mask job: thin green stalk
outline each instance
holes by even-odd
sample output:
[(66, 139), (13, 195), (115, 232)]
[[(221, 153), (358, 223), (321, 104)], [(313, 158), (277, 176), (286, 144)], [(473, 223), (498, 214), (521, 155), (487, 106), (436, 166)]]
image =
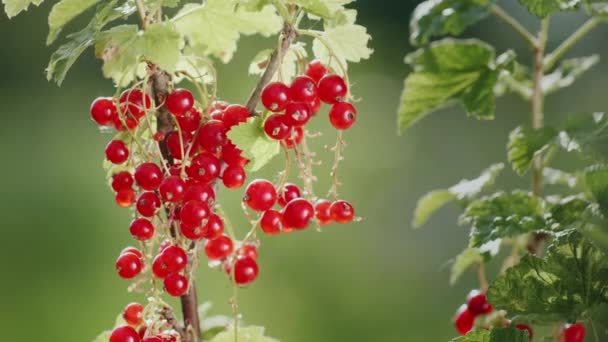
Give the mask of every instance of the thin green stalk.
[(589, 33), (597, 26), (601, 23), (601, 19), (597, 17), (591, 18), (580, 27), (569, 37), (559, 46), (551, 53), (547, 55), (544, 62), (544, 66), (543, 70), (546, 71), (550, 70), (563, 56), (567, 52), (577, 43), (582, 39)]
[(508, 25), (510, 26), (532, 46), (537, 46), (537, 40), (532, 33), (531, 33), (522, 25), (514, 18), (498, 5), (493, 5), (491, 9), (492, 13)]

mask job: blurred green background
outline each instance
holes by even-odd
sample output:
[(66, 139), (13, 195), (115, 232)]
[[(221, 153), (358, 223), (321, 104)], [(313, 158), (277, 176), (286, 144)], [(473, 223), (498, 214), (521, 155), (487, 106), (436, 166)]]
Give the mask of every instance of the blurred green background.
[[(413, 48), (408, 44), (408, 17), (418, 1), (384, 1), (362, 0), (356, 2), (360, 23), (368, 27), (375, 52), (372, 59), (352, 67), (353, 92), (360, 98), (358, 123), (345, 136), (349, 143), (340, 176), (344, 183), (340, 194), (354, 203), (363, 222), (346, 226), (330, 226), (322, 234), (310, 231), (269, 238), (263, 237), (260, 253), (261, 275), (255, 284), (239, 293), (241, 309), (246, 322), (267, 326), (267, 334), (287, 342), (384, 341), (446, 341), (456, 334), (449, 320), (477, 279), (470, 273), (455, 287), (448, 286), (448, 261), (466, 245), (467, 229), (456, 225), (457, 209), (444, 209), (423, 230), (413, 231), (410, 224), (416, 199), (430, 189), (452, 185), (462, 178), (476, 176), (483, 167), (506, 159), (504, 147), (509, 131), (519, 123), (528, 121), (528, 107), (512, 94), (498, 99), (497, 119), (486, 123), (466, 118), (459, 108), (449, 108), (428, 118), (400, 137), (396, 135), (395, 114), (407, 67), (402, 63), (404, 55)], [(0, 196), (3, 270), (0, 283), (0, 322), (2, 341), (90, 341), (101, 331), (108, 328), (127, 302), (144, 300), (143, 295), (126, 293), (127, 284), (116, 276), (113, 263), (120, 249), (133, 242), (128, 234), (129, 212), (116, 207), (100, 166), (107, 137), (100, 134), (87, 113), (92, 98), (112, 93), (111, 82), (100, 77), (100, 64), (89, 50), (73, 68), (62, 88), (46, 82), (43, 71), (52, 50), (44, 45), (49, 2), (10, 21), (0, 14), (1, 51), (0, 101), (3, 105), (0, 144), (2, 158)], [(583, 77), (574, 89), (550, 97), (546, 111), (548, 122), (560, 122), (566, 113), (607, 109), (608, 63), (604, 63)], [(245, 38), (233, 63), (219, 67), (221, 98), (243, 103), (257, 79), (247, 75), (248, 62), (260, 49), (273, 46), (270, 41)], [(495, 44), (499, 52), (514, 48), (521, 63), (530, 61), (530, 53), (521, 40), (502, 23), (490, 17), (467, 33)], [(214, 302), (214, 313), (229, 313), (230, 286), (225, 276), (203, 266), (198, 282), (199, 298)], [(319, 167), (318, 193), (326, 192), (330, 154), (322, 148), (335, 137), (326, 120), (320, 117), (314, 125), (325, 135), (314, 143), (325, 166)], [(550, 47), (554, 47), (585, 19), (583, 14), (559, 15), (552, 21)], [(607, 27), (601, 27), (575, 49), (572, 55), (607, 54)], [(219, 195), (231, 214), (241, 236), (248, 229), (240, 215), (239, 200), (242, 191), (223, 192)], [(529, 28), (536, 30), (538, 22), (513, 0), (500, 3)], [(499, 182), (505, 188), (528, 186), (528, 179), (518, 179), (508, 170)], [(278, 157), (267, 172), (256, 176), (271, 177), (282, 164)], [(557, 162), (567, 169), (573, 162), (564, 157)]]

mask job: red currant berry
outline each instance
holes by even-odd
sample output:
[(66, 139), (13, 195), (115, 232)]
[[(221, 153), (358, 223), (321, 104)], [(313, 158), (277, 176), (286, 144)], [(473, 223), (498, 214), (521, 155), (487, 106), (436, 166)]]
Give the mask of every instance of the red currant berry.
[(189, 148), (192, 143), (193, 138), (191, 134), (187, 132), (183, 131), (181, 135), (181, 140), (180, 135), (178, 131), (174, 131), (169, 133), (166, 139), (166, 145), (168, 149), (171, 154), (171, 156), (177, 159), (183, 159), (183, 153), (187, 153)]
[(222, 175), (222, 179), (223, 183), (227, 188), (232, 189), (236, 189), (241, 187), (244, 183), (246, 179), (246, 172), (242, 167), (238, 166), (227, 166), (224, 170)]
[(261, 217), (260, 224), (262, 231), (268, 235), (277, 235), (280, 233), (282, 225), (282, 214), (278, 211), (270, 209), (264, 212)]
[(311, 113), (313, 116), (320, 110), (321, 106), (321, 101), (319, 97), (315, 97), (312, 101), (306, 103), (309, 105), (309, 106), (311, 110)]
[(166, 103), (167, 110), (176, 116), (182, 116), (193, 108), (194, 103), (194, 99), (192, 94), (189, 90), (185, 89), (176, 89), (166, 97)]
[(148, 191), (152, 191), (158, 189), (162, 181), (163, 177), (162, 171), (160, 167), (154, 163), (148, 162), (140, 165), (136, 168), (135, 175), (135, 179), (141, 188)]
[(518, 324), (517, 323), (516, 328), (520, 330), (525, 330), (528, 332), (529, 342), (532, 342), (533, 338), (533, 329), (529, 326), (525, 324)]
[(215, 193), (213, 189), (209, 184), (196, 182), (188, 186), (186, 190), (184, 198), (184, 202), (189, 202), (187, 201), (196, 200), (208, 204), (215, 200)]
[(316, 59), (315, 59), (308, 64), (305, 74), (312, 79), (317, 83), (327, 74), (327, 70), (325, 66), (322, 64), (320, 60)]
[(144, 241), (149, 240), (154, 235), (155, 229), (152, 223), (148, 220), (144, 218), (140, 218), (133, 221), (130, 226), (130, 232), (137, 240)]
[[(139, 123), (139, 119), (138, 119), (134, 117), (129, 114), (127, 117), (121, 116), (117, 116), (115, 120), (114, 121), (114, 127), (119, 131), (124, 131), (127, 129), (131, 131), (135, 129)], [(126, 129), (123, 124), (123, 120), (126, 125)], [(122, 121), (119, 117), (123, 117)]]
[(153, 192), (146, 192), (142, 193), (137, 201), (136, 206), (138, 213), (145, 217), (153, 217), (157, 213), (161, 206), (161, 202), (157, 195)]
[(143, 322), (143, 312), (144, 308), (141, 304), (137, 303), (129, 303), (125, 308), (123, 312), (123, 318), (125, 322), (132, 326), (140, 326)]
[(123, 163), (128, 160), (129, 155), (129, 151), (126, 145), (123, 141), (119, 140), (112, 140), (106, 147), (105, 153), (107, 159), (114, 164), (118, 165)]
[(341, 102), (333, 105), (329, 113), (330, 124), (331, 123), (333, 127), (339, 130), (345, 130), (351, 127), (355, 123), (357, 114), (356, 109), (353, 105), (347, 102)]
[(224, 227), (222, 219), (216, 214), (211, 214), (208, 219), (207, 222), (201, 230), (201, 237), (211, 240), (218, 238), (222, 235), (224, 231)]
[(153, 140), (157, 141), (158, 142), (164, 141), (166, 137), (166, 133), (165, 132), (157, 131), (153, 136)]
[(123, 249), (120, 254), (121, 255), (128, 253), (130, 253), (134, 254), (140, 258), (144, 257), (143, 256), (143, 254), (136, 248), (130, 246)]
[(340, 200), (332, 203), (330, 210), (331, 216), (334, 221), (341, 224), (345, 224), (351, 222), (354, 217), (355, 211), (352, 205), (348, 201)]
[(210, 111), (211, 114), (210, 115), (212, 120), (218, 120), (223, 122), (223, 114), (224, 114), (223, 110), (213, 110), (215, 111)]
[(290, 127), (295, 127), (304, 126), (310, 119), (312, 115), (310, 107), (306, 103), (300, 102), (295, 103), (291, 103), (286, 107), (284, 116), (284, 120), (286, 124)]
[(160, 193), (163, 201), (173, 203), (180, 202), (184, 197), (185, 190), (186, 188), (186, 184), (183, 179), (178, 176), (170, 176), (163, 180), (160, 186)]
[(196, 227), (201, 226), (202, 222), (209, 217), (210, 213), (209, 207), (206, 203), (195, 200), (192, 200), (185, 203), (180, 212), (180, 218), (182, 222), (186, 225), (190, 227)]
[(216, 153), (221, 147), (225, 145), (227, 141), (226, 132), (227, 132), (226, 128), (222, 122), (217, 120), (210, 120), (201, 127), (198, 134), (197, 139), (199, 145), (205, 150), (212, 153)]
[(283, 140), (284, 144), (287, 148), (292, 148), (296, 145), (298, 145), (303, 142), (304, 135), (303, 128), (301, 127), (294, 127), (291, 131), (287, 138)]
[(154, 259), (152, 265), (152, 271), (155, 277), (162, 279), (164, 279), (170, 272), (166, 264), (163, 260), (163, 255), (161, 250), (161, 254), (157, 255)]
[(247, 285), (254, 281), (258, 277), (259, 269), (256, 260), (252, 258), (248, 257), (244, 257), (236, 260), (234, 267), (234, 279), (237, 284), (242, 286)]
[(118, 272), (119, 276), (125, 279), (131, 279), (137, 276), (141, 272), (142, 268), (142, 262), (140, 257), (132, 253), (126, 253), (119, 256), (116, 262), (116, 268)]
[(147, 330), (147, 326), (143, 325), (144, 326), (141, 326), (138, 332), (139, 337), (142, 339), (143, 339), (145, 335)]
[(279, 194), (278, 200), (278, 204), (282, 207), (283, 207), (292, 200), (301, 197), (301, 191), (299, 187), (295, 184), (291, 183), (287, 183), (283, 188), (283, 192)]
[(289, 93), (289, 89), (284, 83), (278, 82), (272, 82), (265, 86), (262, 92), (261, 97), (261, 101), (265, 108), (273, 112), (279, 112), (285, 109), (286, 105), (290, 102)]
[(315, 213), (313, 205), (308, 201), (302, 198), (297, 198), (287, 203), (283, 212), (283, 223), (285, 226), (299, 230), (307, 228), (309, 224)]
[(333, 221), (332, 219), (330, 207), (331, 207), (331, 202), (327, 200), (323, 199), (316, 201), (315, 208), (315, 216), (320, 226), (324, 226), (329, 224)]
[(136, 193), (131, 189), (125, 189), (118, 192), (117, 193), (115, 197), (115, 200), (119, 207), (126, 208), (128, 208), (132, 206), (136, 199)]
[(204, 152), (206, 153), (201, 153), (194, 157), (190, 166), (186, 168), (186, 172), (188, 176), (200, 182), (207, 183), (212, 181), (219, 177), (221, 168), (221, 161), (217, 157), (210, 153)]
[(277, 199), (277, 194), (273, 184), (266, 180), (260, 179), (256, 179), (250, 183), (247, 187), (245, 191), (245, 195), (243, 199), (248, 206), (253, 210), (258, 211), (265, 211), (271, 208), (275, 203)]
[(162, 254), (162, 261), (166, 266), (169, 272), (178, 272), (182, 270), (187, 266), (188, 260), (187, 253), (179, 246), (174, 245), (170, 246), (163, 250)]
[(137, 332), (133, 327), (125, 325), (126, 326), (121, 326), (114, 328), (110, 336), (109, 342), (140, 342), (140, 338)]
[(164, 278), (164, 286), (167, 293), (172, 296), (177, 297), (183, 296), (187, 292), (188, 288), (188, 279), (184, 276), (180, 274), (176, 273), (172, 273)]
[(222, 120), (227, 129), (229, 129), (234, 126), (246, 121), (249, 118), (250, 114), (246, 107), (239, 105), (230, 105), (225, 108), (223, 113)]
[(160, 337), (156, 336), (151, 336), (153, 337), (147, 337), (142, 340), (142, 342), (164, 342)]
[(202, 228), (203, 227), (197, 226), (190, 226), (186, 224), (182, 221), (180, 224), (180, 231), (185, 238), (191, 240), (197, 240), (202, 238), (201, 234)]
[(120, 106), (122, 114), (129, 114), (138, 119), (145, 116), (146, 112), (151, 108), (151, 101), (150, 97), (142, 92), (139, 88), (125, 90), (122, 94), (119, 99)]
[(217, 100), (213, 101), (212, 101), (209, 107), (209, 111), (212, 112), (217, 110), (222, 111), (223, 111), (230, 105), (228, 102)]
[(264, 130), (267, 135), (271, 138), (276, 140), (280, 140), (284, 139), (289, 135), (290, 131), (290, 127), (286, 123), (286, 116), (282, 114), (273, 114), (266, 119), (264, 123)]
[(90, 112), (92, 117), (95, 122), (101, 126), (105, 126), (113, 124), (117, 117), (117, 111), (112, 98), (100, 97), (95, 99), (91, 105)]
[(194, 108), (188, 111), (183, 115), (177, 117), (178, 124), (183, 132), (192, 132), (196, 131), (199, 127), (202, 119), (201, 113)]
[(233, 144), (229, 142), (222, 147), (221, 156), (225, 163), (229, 165), (235, 166), (239, 166), (243, 167), (250, 161), (246, 158), (242, 157), (242, 151)]
[(258, 256), (258, 252), (256, 247), (254, 245), (250, 244), (245, 244), (239, 249), (238, 253), (239, 257), (247, 257), (252, 259), (257, 260)]
[(307, 76), (297, 76), (293, 81), (290, 87), (290, 97), (293, 102), (303, 102), (308, 103), (313, 102), (315, 98), (318, 98), (318, 92), (317, 88), (316, 83), (313, 79)]
[(572, 324), (566, 324), (561, 332), (561, 336), (564, 342), (583, 342), (585, 338), (586, 332), (585, 328), (582, 324), (578, 323)]
[(113, 176), (111, 185), (114, 191), (118, 192), (119, 191), (128, 189), (132, 189), (133, 183), (134, 185), (134, 179), (130, 172), (126, 171), (121, 171)]
[(486, 314), (490, 313), (493, 309), (491, 305), (487, 301), (485, 294), (477, 290), (472, 290), (467, 298), (467, 305), (469, 310), (474, 316)]
[(457, 311), (453, 321), (456, 329), (460, 335), (466, 335), (473, 328), (475, 317), (468, 309), (466, 305), (462, 305)]
[(347, 86), (344, 80), (341, 76), (334, 74), (324, 76), (319, 82), (318, 85), (318, 91), (320, 99), (324, 102), (329, 104), (333, 104), (344, 101), (347, 93)]
[(207, 256), (210, 260), (219, 260), (227, 258), (231, 254), (233, 250), (233, 241), (228, 237), (223, 235), (215, 239), (210, 240), (206, 243), (205, 248), (205, 252)]

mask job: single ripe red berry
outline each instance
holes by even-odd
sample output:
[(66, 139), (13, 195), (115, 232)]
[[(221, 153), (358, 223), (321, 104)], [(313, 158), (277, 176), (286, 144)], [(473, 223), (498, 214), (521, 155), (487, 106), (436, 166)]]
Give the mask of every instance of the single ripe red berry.
[(212, 181), (219, 177), (221, 168), (221, 161), (214, 155), (208, 152), (204, 152), (197, 155), (193, 158), (190, 166), (186, 168), (186, 172), (188, 176), (200, 182), (207, 183)]
[[(173, 158), (178, 159), (183, 159), (182, 153), (183, 154), (187, 153), (192, 143), (193, 138), (191, 134), (182, 130), (181, 139), (178, 131), (174, 131), (169, 133), (166, 139), (166, 145)], [(191, 153), (194, 151), (191, 149)]]
[[(121, 115), (117, 115), (117, 116), (114, 121), (114, 126), (118, 131), (133, 130), (136, 128), (139, 122), (139, 119), (135, 117), (130, 114), (127, 114), (127, 116)], [(126, 129), (124, 125), (125, 123), (126, 125)], [(122, 116), (122, 121), (121, 119)]]
[(162, 171), (160, 167), (154, 163), (148, 162), (140, 165), (136, 168), (135, 174), (135, 179), (141, 188), (148, 191), (152, 191), (158, 189), (162, 181), (163, 177)]
[(183, 296), (187, 292), (188, 288), (188, 279), (184, 276), (180, 274), (176, 273), (171, 273), (164, 278), (164, 287), (167, 293), (172, 296), (177, 297)]
[(301, 102), (287, 104), (284, 115), (284, 120), (286, 124), (290, 127), (295, 127), (304, 126), (310, 119), (312, 115), (311, 110), (308, 104)]
[(136, 207), (139, 214), (145, 217), (153, 217), (157, 213), (161, 206), (161, 202), (156, 193), (152, 192), (145, 192), (140, 195), (137, 201)]
[(299, 187), (295, 184), (291, 183), (288, 183), (283, 187), (283, 191), (279, 194), (278, 200), (278, 204), (282, 207), (283, 207), (292, 200), (301, 197), (301, 191)]
[(213, 189), (209, 184), (196, 182), (189, 184), (186, 190), (184, 198), (184, 203), (192, 200), (196, 200), (204, 203), (209, 204), (215, 200), (215, 193)]
[(314, 101), (318, 96), (318, 92), (317, 88), (316, 83), (313, 79), (307, 76), (297, 76), (293, 81), (290, 87), (290, 97), (293, 102), (300, 102), (309, 103)]
[(134, 254), (140, 258), (144, 257), (143, 256), (143, 254), (137, 248), (130, 246), (125, 248), (121, 251), (120, 255), (128, 253), (130, 253)]
[(518, 324), (517, 323), (516, 328), (520, 330), (525, 330), (528, 332), (529, 342), (532, 342), (533, 338), (533, 330), (529, 325), (523, 324)]
[(176, 117), (181, 130), (184, 132), (193, 132), (197, 130), (200, 125), (202, 117), (200, 112), (193, 108), (188, 111), (183, 115)]
[(246, 107), (239, 105), (230, 105), (225, 108), (222, 116), (222, 120), (227, 129), (229, 129), (234, 126), (246, 121), (249, 118), (250, 114)]
[(165, 105), (166, 103), (167, 110), (176, 116), (182, 116), (193, 108), (194, 103), (194, 99), (192, 94), (188, 89), (176, 89), (167, 96)]
[(126, 326), (121, 326), (114, 328), (110, 336), (109, 342), (140, 342), (140, 338), (136, 330), (132, 326), (124, 325)]
[(477, 290), (472, 290), (467, 297), (467, 305), (469, 310), (474, 316), (486, 314), (490, 313), (493, 309), (491, 305), (487, 301), (485, 293), (481, 292)]
[(322, 64), (320, 60), (316, 59), (309, 63), (305, 72), (306, 76), (310, 77), (312, 79), (317, 83), (327, 74), (327, 68)]
[(211, 119), (216, 120), (222, 121), (223, 123), (223, 117), (224, 111), (222, 110), (210, 110), (210, 113)]
[(333, 221), (330, 208), (332, 203), (330, 201), (323, 199), (316, 201), (315, 208), (315, 216), (319, 225), (324, 226), (329, 224)]
[(318, 91), (320, 99), (324, 102), (329, 104), (333, 104), (344, 101), (347, 93), (347, 86), (344, 80), (341, 76), (334, 74), (324, 76), (319, 82), (318, 85)]
[(313, 205), (305, 199), (301, 198), (297, 198), (287, 203), (283, 212), (283, 223), (285, 226), (299, 230), (307, 228), (311, 220), (314, 216), (315, 212)]
[(225, 163), (229, 165), (235, 166), (239, 166), (243, 167), (250, 161), (242, 156), (242, 151), (235, 146), (235, 145), (229, 142), (222, 147), (221, 156)]
[(203, 221), (208, 218), (210, 214), (210, 210), (208, 205), (204, 202), (199, 201), (195, 200), (192, 200), (185, 203), (180, 212), (180, 218), (182, 222), (188, 226), (193, 227), (197, 227), (201, 225)]
[(205, 248), (205, 252), (207, 256), (210, 260), (219, 260), (227, 258), (231, 254), (233, 250), (233, 241), (228, 237), (223, 235), (215, 239), (210, 240), (206, 243)]
[(224, 170), (222, 175), (222, 179), (223, 183), (227, 188), (232, 189), (236, 189), (241, 187), (244, 183), (246, 179), (246, 172), (242, 167), (238, 166), (227, 166)]
[(202, 238), (201, 233), (201, 232), (203, 228), (200, 226), (190, 226), (184, 223), (185, 222), (180, 222), (180, 231), (185, 238), (194, 241), (194, 240), (198, 240)]
[(215, 239), (223, 235), (224, 229), (224, 225), (222, 219), (216, 214), (211, 214), (207, 220), (207, 222), (202, 228), (200, 232), (201, 237), (211, 240)]
[(153, 337), (147, 337), (143, 338), (142, 342), (166, 342), (162, 340), (161, 337), (155, 336), (151, 336)]
[(309, 105), (309, 106), (311, 110), (311, 113), (313, 116), (320, 110), (321, 106), (321, 101), (319, 97), (315, 97), (312, 101), (306, 103)]
[(457, 311), (453, 321), (456, 329), (460, 335), (466, 335), (473, 328), (475, 317), (468, 309), (466, 305), (462, 305)]
[(126, 208), (128, 208), (132, 206), (136, 199), (136, 192), (131, 189), (125, 189), (117, 192), (116, 197), (115, 195), (115, 200), (119, 207)]
[(250, 183), (247, 187), (245, 191), (245, 195), (243, 199), (246, 204), (254, 211), (265, 211), (271, 208), (275, 203), (277, 199), (277, 194), (273, 184), (266, 180), (260, 179), (256, 179)]
[(282, 226), (282, 214), (278, 211), (270, 209), (270, 210), (265, 211), (262, 215), (260, 222), (260, 226), (263, 232), (269, 235), (277, 235), (280, 233)]
[(154, 259), (152, 265), (152, 271), (155, 277), (162, 279), (164, 279), (170, 272), (167, 265), (163, 260), (163, 255), (161, 250), (161, 254), (157, 255)]
[(101, 126), (105, 126), (113, 124), (117, 117), (117, 110), (115, 106), (112, 98), (100, 97), (95, 99), (91, 105), (90, 112), (92, 117), (95, 122)]
[(330, 210), (331, 216), (334, 221), (341, 224), (345, 224), (350, 222), (353, 220), (355, 212), (354, 207), (347, 201), (339, 200), (332, 203)]
[(288, 148), (292, 148), (296, 145), (298, 145), (303, 142), (304, 135), (303, 128), (301, 127), (294, 127), (291, 131), (287, 138), (283, 139), (284, 145)]
[(142, 218), (133, 220), (130, 226), (130, 232), (137, 240), (144, 241), (148, 240), (154, 236), (155, 229), (152, 223), (148, 219)]
[(356, 109), (353, 105), (347, 102), (341, 102), (333, 105), (329, 113), (330, 124), (331, 123), (333, 127), (339, 130), (345, 130), (351, 127), (355, 123), (357, 114)]
[(187, 254), (184, 249), (178, 246), (174, 245), (166, 248), (161, 253), (162, 257), (162, 261), (166, 266), (167, 270), (171, 273), (178, 272), (184, 269), (188, 262), (188, 258)]
[(241, 257), (248, 257), (257, 260), (258, 256), (258, 251), (256, 247), (254, 245), (250, 244), (244, 244), (238, 251), (238, 256)]
[(113, 176), (111, 185), (114, 191), (118, 192), (119, 191), (127, 189), (132, 189), (132, 187), (134, 183), (134, 179), (130, 172), (126, 171), (121, 171)]
[(143, 322), (143, 314), (144, 308), (141, 304), (137, 303), (129, 303), (125, 308), (123, 312), (123, 318), (125, 322), (132, 326), (140, 326)]
[(289, 135), (290, 131), (290, 127), (286, 123), (286, 116), (282, 114), (272, 114), (265, 120), (264, 125), (264, 130), (267, 135), (271, 138), (276, 140), (280, 140), (284, 139)]
[(226, 136), (227, 130), (223, 122), (216, 120), (210, 120), (201, 127), (198, 134), (197, 139), (198, 144), (205, 150), (212, 153), (215, 153), (221, 149), (227, 142), (227, 138)]
[(235, 263), (234, 268), (234, 278), (236, 283), (242, 286), (247, 285), (254, 281), (258, 277), (259, 269), (256, 260), (250, 257), (239, 258)]
[(160, 186), (160, 193), (163, 200), (167, 202), (173, 203), (180, 202), (184, 197), (186, 187), (186, 183), (181, 177), (177, 176), (170, 176), (163, 180)]
[(107, 160), (111, 162), (116, 165), (124, 163), (128, 159), (129, 155), (129, 151), (125, 143), (121, 140), (112, 140), (106, 147), (105, 152)]
[(212, 101), (209, 107), (209, 111), (212, 112), (216, 110), (220, 110), (221, 111), (225, 110), (230, 104), (227, 102), (225, 101), (216, 100)]
[(151, 100), (149, 96), (137, 88), (125, 90), (122, 94), (119, 99), (120, 107), (123, 114), (131, 115), (137, 119), (142, 118), (151, 107)]
[(284, 83), (278, 82), (272, 82), (265, 86), (262, 92), (261, 97), (261, 101), (265, 108), (273, 112), (279, 112), (285, 109), (290, 100), (289, 94), (290, 90)]
[(124, 253), (119, 256), (116, 262), (116, 268), (118, 272), (119, 276), (125, 279), (132, 279), (140, 273), (142, 269), (142, 262), (140, 257), (132, 253)]
[(585, 338), (586, 332), (585, 328), (582, 324), (578, 323), (572, 324), (566, 324), (563, 328), (561, 335), (563, 342), (583, 342)]

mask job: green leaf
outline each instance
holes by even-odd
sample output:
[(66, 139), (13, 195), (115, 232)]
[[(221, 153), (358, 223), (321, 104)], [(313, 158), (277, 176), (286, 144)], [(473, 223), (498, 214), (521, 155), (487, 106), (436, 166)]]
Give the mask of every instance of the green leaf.
[(602, 0), (586, 0), (585, 3), (585, 9), (590, 15), (602, 17), (606, 17), (608, 14), (608, 1)]
[(30, 4), (38, 6), (45, 0), (1, 0), (4, 5), (5, 12), (10, 19), (15, 16), (21, 12), (27, 10)]
[(465, 335), (451, 340), (453, 342), (529, 342), (528, 332), (526, 330), (522, 330), (512, 327), (508, 327), (506, 328), (493, 328), (491, 331), (483, 329), (471, 331)]
[(472, 330), (464, 336), (462, 336), (452, 339), (451, 342), (490, 342), (490, 331), (486, 330)]
[(541, 85), (543, 92), (547, 94), (552, 93), (560, 89), (565, 88), (571, 85), (587, 71), (597, 64), (599, 61), (599, 55), (593, 55), (591, 56), (564, 60), (556, 70), (549, 74), (544, 76), (542, 80)]
[(587, 168), (584, 172), (584, 180), (586, 188), (598, 204), (600, 209), (604, 216), (608, 217), (608, 165), (596, 165)]
[(484, 257), (482, 253), (476, 248), (467, 248), (456, 257), (452, 265), (450, 275), (450, 284), (453, 286), (463, 273), (473, 265), (478, 264), (484, 261)]
[(604, 303), (608, 302), (608, 258), (592, 243), (576, 231), (572, 230), (561, 233), (549, 247), (545, 258), (541, 258), (531, 255), (524, 256), (518, 264), (509, 269), (492, 283), (487, 293), (489, 302), (497, 309), (503, 309), (508, 311), (510, 315), (520, 315), (524, 318), (535, 319), (542, 322), (575, 321), (586, 311)]
[(550, 208), (549, 213), (548, 222), (552, 231), (562, 231), (567, 229), (578, 228), (586, 219), (584, 214), (590, 207), (591, 203), (581, 196), (567, 196), (569, 197), (562, 198)]
[(466, 179), (462, 180), (457, 184), (447, 189), (441, 189), (432, 191), (419, 199), (414, 213), (413, 228), (418, 228), (425, 224), (432, 215), (443, 206), (455, 200), (463, 201), (472, 199), (487, 188), (493, 185), (496, 179), (504, 167), (504, 164), (500, 163), (491, 166), (482, 172), (480, 176), (471, 180)]
[(468, 27), (490, 14), (492, 4), (495, 0), (427, 0), (419, 4), (414, 11), (411, 17), (410, 26), (410, 40), (413, 45), (418, 45), (427, 44), (432, 37), (447, 35), (456, 35), (460, 34)]
[[(288, 51), (283, 53), (285, 53), (280, 69), (284, 80), (290, 80), (296, 76), (298, 63), (301, 62), (306, 63), (307, 52), (305, 48), (305, 44), (301, 42), (293, 43)], [(257, 54), (252, 61), (249, 67), (249, 73), (253, 75), (261, 75), (265, 70), (269, 62), (271, 55), (274, 50), (270, 49), (264, 49)], [(279, 76), (278, 72), (273, 76), (273, 80), (278, 80)]]
[(472, 225), (471, 236), (471, 245), (474, 247), (479, 247), (491, 241), (507, 237), (512, 237), (527, 233), (546, 229), (546, 223), (543, 218), (544, 212), (544, 201), (528, 192), (518, 191), (510, 193), (499, 192), (491, 196), (484, 197), (474, 201), (467, 207), (460, 219), (460, 224), (468, 224)]
[(558, 185), (565, 186), (569, 188), (574, 189), (578, 186), (579, 180), (577, 176), (554, 168), (544, 167), (543, 170), (543, 175), (542, 180), (544, 185)]
[(564, 131), (560, 135), (560, 143), (565, 150), (570, 151), (579, 151), (595, 159), (608, 160), (608, 116), (604, 113), (595, 113), (591, 114), (584, 114), (572, 115), (567, 118)]
[(233, 327), (231, 327), (227, 330), (218, 334), (210, 341), (213, 342), (232, 342), (236, 341), (241, 342), (279, 342), (278, 340), (265, 336), (265, 330), (263, 327), (255, 326), (250, 326), (246, 327), (238, 327), (238, 339), (235, 340)]
[(529, 169), (530, 165), (535, 157), (543, 153), (550, 145), (557, 135), (557, 131), (551, 127), (545, 127), (538, 129), (534, 129), (525, 127), (518, 127), (510, 133), (507, 149), (508, 149), (508, 159), (511, 164), (514, 171), (521, 176)]
[(335, 12), (331, 10), (324, 0), (286, 0), (286, 3), (298, 5), (300, 7), (306, 12), (318, 17), (325, 18), (332, 18)]
[(500, 71), (509, 64), (496, 65), (494, 52), (493, 48), (486, 44), (475, 40), (461, 40), (445, 39), (431, 44), (428, 48), (418, 50), (406, 57), (406, 63), (410, 64), (414, 70), (405, 80), (405, 86), (401, 98), (399, 110), (399, 126), (402, 131), (432, 112), (449, 104), (454, 101), (460, 101), (464, 106), (468, 114), (481, 119), (491, 119), (494, 115), (494, 90)]
[(544, 18), (558, 11), (573, 10), (577, 9), (579, 4), (580, 4), (580, 0), (518, 0), (522, 5), (526, 6), (531, 13), (541, 18)]
[[(320, 37), (314, 39), (312, 49), (315, 57), (338, 72), (342, 72), (337, 63), (338, 60), (346, 69), (348, 61), (357, 63), (364, 59), (368, 59), (374, 51), (367, 46), (372, 37), (367, 33), (367, 29), (363, 26), (350, 23), (345, 25), (333, 27), (326, 27), (325, 32), (319, 32)], [(330, 46), (329, 50), (326, 45)]]
[(229, 131), (227, 135), (231, 142), (237, 146), (242, 151), (242, 155), (251, 161), (247, 167), (253, 172), (257, 171), (265, 165), (275, 156), (280, 152), (280, 143), (267, 137), (263, 129), (263, 120), (258, 117), (248, 118), (248, 121), (235, 126)]
[(96, 4), (100, 0), (61, 0), (52, 7), (48, 20), (49, 28), (49, 33), (47, 37), (47, 45), (53, 44), (63, 27), (73, 19)]
[(237, 1), (233, 0), (207, 0), (203, 5), (187, 4), (172, 20), (180, 33), (188, 38), (190, 45), (195, 47), (199, 46), (205, 54), (215, 56), (225, 63), (229, 62), (237, 48), (237, 43), (241, 34), (260, 34), (266, 37), (278, 33), (282, 27), (282, 21), (272, 6), (265, 6), (261, 11), (249, 11), (245, 6), (236, 7)]
[(180, 51), (183, 46), (183, 40), (170, 24), (152, 24), (144, 31), (140, 31), (136, 25), (123, 25), (114, 27), (102, 33), (96, 44), (96, 55), (103, 60), (104, 64), (102, 69), (105, 76), (113, 79), (117, 84), (124, 85), (132, 80), (131, 76), (144, 59), (169, 72), (174, 72), (181, 55)]

